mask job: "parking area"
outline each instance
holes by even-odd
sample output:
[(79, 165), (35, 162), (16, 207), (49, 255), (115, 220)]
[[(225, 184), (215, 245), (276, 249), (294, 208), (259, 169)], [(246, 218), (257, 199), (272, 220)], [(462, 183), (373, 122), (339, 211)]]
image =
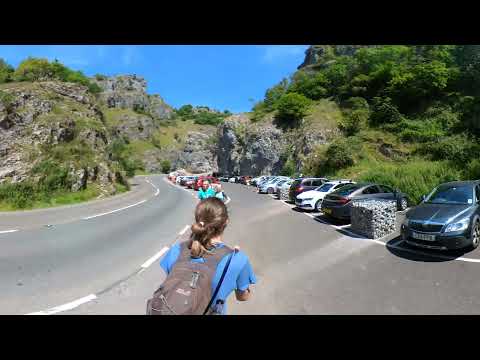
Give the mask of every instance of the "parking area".
[(354, 232), (350, 222), (335, 219), (324, 214), (320, 211), (312, 210), (305, 210), (298, 207), (293, 203), (289, 201), (282, 200), (275, 194), (260, 194), (255, 187), (248, 187), (249, 190), (266, 199), (275, 201), (281, 206), (286, 206), (290, 208), (292, 212), (306, 216), (324, 226), (330, 227), (346, 237), (368, 241), (385, 247), (392, 255), (415, 261), (435, 262), (454, 261), (458, 261), (475, 264), (480, 262), (480, 247), (472, 251), (467, 249), (451, 250), (440, 250), (419, 248), (408, 244), (401, 239), (400, 228), (405, 218), (405, 214), (411, 208), (408, 208), (403, 211), (397, 211), (396, 216), (396, 231), (388, 236), (376, 239), (371, 239)]

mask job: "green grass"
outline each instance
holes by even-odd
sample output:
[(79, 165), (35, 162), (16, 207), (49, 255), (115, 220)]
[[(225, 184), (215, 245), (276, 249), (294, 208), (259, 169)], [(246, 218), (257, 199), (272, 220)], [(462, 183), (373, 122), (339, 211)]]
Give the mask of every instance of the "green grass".
[(58, 191), (48, 195), (41, 196), (25, 206), (20, 207), (14, 203), (9, 201), (0, 201), (0, 211), (6, 211), (25, 210), (43, 208), (48, 208), (58, 206), (74, 204), (91, 200), (99, 196), (100, 192), (97, 186), (89, 186), (88, 188), (74, 193), (65, 191)]
[(309, 128), (316, 127), (327, 129), (337, 128), (339, 122), (342, 118), (342, 114), (340, 109), (338, 105), (334, 102), (326, 99), (321, 99), (312, 105), (309, 110), (309, 114), (305, 117), (303, 126)]

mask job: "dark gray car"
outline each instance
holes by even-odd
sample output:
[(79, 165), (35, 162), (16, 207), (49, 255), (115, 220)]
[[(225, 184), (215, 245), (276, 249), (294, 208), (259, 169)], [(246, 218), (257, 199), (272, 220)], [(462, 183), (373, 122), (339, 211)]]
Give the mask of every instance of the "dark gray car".
[(406, 243), (420, 247), (441, 250), (465, 248), (476, 249), (480, 242), (480, 181), (451, 182), (440, 185), (425, 197), (421, 204), (409, 210), (406, 215), (406, 219), (401, 229), (402, 237)]
[(321, 206), (321, 210), (325, 215), (344, 220), (349, 220), (351, 210), (352, 200), (374, 199), (397, 200), (397, 210), (405, 210), (408, 206), (408, 199), (406, 195), (398, 190), (385, 185), (370, 183), (358, 183), (356, 184), (346, 185), (340, 189), (333, 192), (325, 196)]

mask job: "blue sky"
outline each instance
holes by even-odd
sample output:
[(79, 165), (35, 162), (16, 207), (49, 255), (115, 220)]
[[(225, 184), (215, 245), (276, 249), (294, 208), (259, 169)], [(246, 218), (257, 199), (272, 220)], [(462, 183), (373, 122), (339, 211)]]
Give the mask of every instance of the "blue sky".
[(147, 81), (149, 94), (160, 94), (171, 106), (178, 107), (184, 104), (204, 105), (221, 110), (227, 109), (233, 112), (249, 111), (252, 106), (252, 99), (257, 101), (262, 99), (266, 89), (277, 83), (284, 77), (291, 75), (302, 62), (304, 58), (304, 53), (308, 46), (304, 45), (150, 45), (143, 46), (131, 45), (112, 46), (106, 45), (60, 45), (12, 46), (0, 45), (0, 57), (15, 67), (28, 56), (43, 57), (51, 60), (55, 59), (76, 70), (80, 70), (89, 76), (99, 73), (107, 75), (134, 74), (144, 77)]

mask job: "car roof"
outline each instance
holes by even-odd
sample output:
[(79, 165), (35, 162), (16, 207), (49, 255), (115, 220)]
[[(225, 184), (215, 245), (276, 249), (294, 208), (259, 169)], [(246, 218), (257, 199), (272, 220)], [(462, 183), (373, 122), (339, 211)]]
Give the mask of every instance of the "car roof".
[(467, 181), (456, 181), (439, 184), (438, 186), (447, 185), (452, 185), (461, 186), (470, 185), (474, 186), (480, 184), (480, 180), (469, 180)]

